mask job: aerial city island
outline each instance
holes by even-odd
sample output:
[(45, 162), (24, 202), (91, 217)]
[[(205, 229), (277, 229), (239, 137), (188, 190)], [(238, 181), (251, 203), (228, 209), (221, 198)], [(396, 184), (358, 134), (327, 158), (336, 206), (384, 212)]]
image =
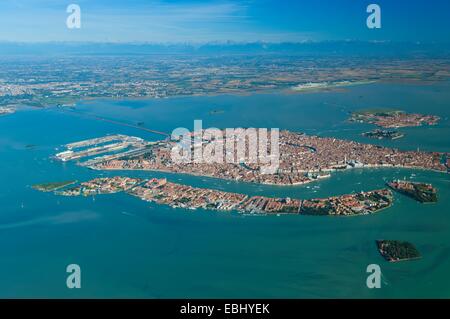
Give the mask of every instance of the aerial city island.
[[(98, 170), (142, 170), (180, 173), (231, 180), (273, 185), (298, 185), (312, 182), (322, 178), (330, 177), (332, 172), (348, 169), (355, 168), (399, 167), (431, 170), (444, 173), (449, 172), (449, 153), (417, 151), (407, 151), (327, 137), (312, 136), (301, 133), (286, 131), (281, 131), (279, 139), (279, 166), (275, 174), (265, 174), (263, 170), (265, 163), (246, 162), (246, 159), (236, 160), (237, 152), (235, 148), (235, 162), (231, 163), (224, 160), (220, 163), (197, 163), (193, 161), (182, 163), (173, 161), (171, 152), (178, 142), (169, 138), (155, 142), (147, 142), (140, 138), (121, 135), (114, 135), (73, 143), (66, 145), (67, 150), (57, 154), (56, 159), (63, 161), (77, 161), (78, 165)], [(224, 147), (227, 143), (225, 135), (222, 140), (204, 139), (202, 145), (203, 150), (212, 146)], [(248, 143), (246, 143), (246, 154), (248, 154)], [(86, 156), (90, 159), (82, 161)]]
[[(176, 163), (171, 160), (171, 151), (177, 142), (170, 138), (154, 142), (149, 142), (137, 137), (122, 135), (113, 135), (67, 144), (65, 151), (56, 154), (55, 158), (64, 162), (76, 160), (78, 165), (98, 170), (146, 170), (182, 173), (257, 183), (281, 185), (291, 185), (308, 183), (321, 178), (329, 177), (331, 172), (348, 169), (370, 167), (407, 167), (449, 172), (448, 154), (435, 152), (404, 151), (332, 138), (325, 138), (286, 131), (281, 131), (280, 136), (280, 166), (275, 174), (264, 174), (258, 165), (241, 163), (237, 164), (228, 163), (216, 164), (192, 163)], [(209, 189), (201, 189), (169, 182), (165, 179), (144, 180), (124, 177), (101, 178), (70, 187), (75, 181), (34, 185), (37, 190), (54, 192), (60, 195), (70, 196), (91, 195), (120, 192), (126, 192), (145, 200), (176, 207), (193, 209), (198, 208), (229, 211), (233, 210), (243, 213), (263, 213), (317, 215), (357, 215), (374, 213), (392, 205), (393, 193), (388, 189), (384, 189), (321, 199), (304, 200), (285, 198), (281, 199), (230, 193)], [(415, 198), (423, 202), (437, 202), (436, 191), (430, 184), (394, 181), (387, 184), (391, 189)], [(203, 141), (203, 147), (220, 141), (208, 139)], [(194, 137), (195, 133), (189, 133), (189, 137)]]
[[(170, 182), (165, 179), (142, 179), (116, 176), (109, 178), (97, 178), (59, 191), (59, 187), (52, 190), (55, 194), (65, 196), (87, 196), (125, 192), (143, 200), (176, 208), (195, 209), (201, 208), (210, 210), (229, 211), (235, 211), (245, 214), (290, 214), (347, 216), (372, 214), (389, 207), (393, 201), (393, 196), (390, 190), (384, 189), (321, 199), (303, 200), (287, 198), (272, 198), (260, 196), (250, 197), (246, 195), (209, 189), (203, 189)], [(39, 190), (46, 189), (48, 184), (33, 186)]]
[[(383, 298), (450, 298), (450, 217), (450, 26), (448, 19), (450, 1), (339, 1), (158, 0), (110, 1), (0, 0), (0, 68), (0, 232), (0, 298), (51, 298), (226, 299)], [(176, 303), (172, 306), (164, 305), (164, 311), (181, 315), (249, 315), (256, 318), (261, 305), (274, 317), (279, 309), (275, 304)]]
[[(408, 151), (333, 138), (314, 136), (284, 130), (279, 133), (279, 166), (274, 174), (265, 174), (262, 169), (263, 163), (250, 162), (243, 158), (238, 159), (237, 148), (233, 149), (235, 162), (231, 162), (206, 163), (191, 161), (180, 163), (173, 161), (171, 152), (181, 140), (170, 137), (158, 141), (150, 142), (138, 137), (116, 134), (65, 144), (65, 150), (56, 154), (54, 158), (63, 162), (74, 161), (78, 165), (95, 170), (140, 170), (179, 173), (223, 179), (273, 185), (295, 185), (308, 183), (329, 177), (335, 172), (348, 169), (393, 167), (422, 169), (445, 173), (450, 172), (448, 154), (440, 152)], [(147, 179), (116, 176), (97, 178), (86, 182), (68, 181), (33, 185), (35, 189), (44, 192), (50, 192), (62, 196), (92, 196), (123, 192), (146, 201), (175, 208), (196, 209), (235, 212), (246, 215), (301, 215), (324, 216), (353, 216), (374, 214), (392, 206), (394, 202), (393, 190), (423, 203), (437, 201), (437, 191), (431, 184), (396, 180), (386, 183), (387, 188), (317, 199), (281, 198), (274, 198), (262, 196), (253, 196), (185, 185), (171, 182), (165, 178), (157, 179)], [(412, 260), (420, 258), (420, 253), (411, 243), (393, 240), (377, 240), (378, 252), (389, 262)], [(238, 135), (230, 137), (225, 134), (220, 138), (205, 137), (204, 130), (198, 132), (187, 133), (185, 138), (193, 143), (187, 148), (195, 149), (195, 139), (200, 136), (200, 147), (202, 151), (211, 147), (220, 149), (227, 145), (227, 138), (233, 138), (232, 144), (245, 141), (246, 136)], [(402, 119), (409, 124), (426, 122), (431, 125), (439, 119), (432, 117), (422, 117), (415, 114), (411, 117), (402, 115)], [(382, 117), (391, 115), (376, 114), (380, 125), (390, 126)], [(245, 154), (249, 154), (249, 144), (245, 143)], [(370, 117), (365, 113), (359, 120), (366, 120)], [(373, 122), (373, 114), (369, 119)]]
[[(178, 143), (170, 138), (161, 141), (149, 142), (137, 137), (122, 135), (113, 135), (67, 144), (65, 151), (56, 154), (55, 158), (64, 162), (76, 160), (78, 165), (98, 170), (146, 170), (182, 173), (257, 183), (281, 185), (291, 185), (308, 183), (320, 178), (329, 177), (331, 172), (348, 169), (370, 167), (402, 167), (426, 169), (441, 172), (449, 172), (448, 154), (435, 152), (404, 151), (383, 147), (330, 138), (325, 138), (286, 131), (281, 131), (280, 136), (280, 166), (275, 174), (264, 174), (258, 165), (241, 163), (236, 164), (174, 163), (171, 158), (171, 150)], [(65, 187), (73, 184), (73, 181), (36, 185), (35, 188), (42, 191), (53, 191), (58, 194), (68, 196), (91, 195), (125, 191), (142, 199), (175, 207), (223, 210), (234, 210), (245, 213), (284, 213), (312, 215), (355, 215), (372, 213), (388, 207), (392, 204), (393, 195), (390, 190), (384, 189), (323, 199), (303, 200), (285, 198), (280, 200), (263, 197), (252, 197), (208, 189), (199, 189), (162, 180), (143, 180), (123, 177), (95, 179), (70, 188)], [(387, 184), (389, 188), (417, 199), (422, 202), (437, 202), (436, 190), (430, 184), (394, 181)], [(203, 147), (220, 141), (208, 139), (203, 141)], [(194, 137), (195, 133), (189, 133), (189, 137)]]
[[(163, 98), (175, 96), (199, 96), (280, 91), (284, 94), (308, 94), (316, 92), (344, 92), (351, 87), (376, 83), (397, 83), (432, 84), (450, 78), (450, 68), (446, 59), (428, 59), (417, 57), (409, 59), (375, 59), (365, 58), (285, 56), (263, 54), (236, 58), (217, 56), (179, 56), (175, 59), (163, 56), (101, 57), (81, 56), (75, 60), (63, 57), (58, 60), (58, 69), (65, 72), (56, 72), (53, 61), (43, 57), (24, 62), (19, 58), (8, 58), (0, 66), (0, 117), (11, 115), (23, 106), (40, 108), (53, 107), (60, 112), (77, 109), (77, 101), (103, 98), (112, 99)], [(181, 163), (172, 160), (172, 150), (181, 141), (168, 137), (158, 141), (147, 141), (139, 137), (116, 134), (65, 144), (65, 149), (54, 156), (58, 161), (75, 163), (80, 166), (99, 171), (153, 171), (185, 174), (266, 185), (291, 186), (318, 182), (344, 170), (372, 168), (404, 168), (428, 170), (443, 173), (450, 172), (448, 152), (409, 151), (329, 137), (314, 136), (282, 129), (279, 138), (279, 159), (275, 173), (265, 174), (266, 162), (254, 162), (233, 153), (234, 160), (211, 163), (190, 161)], [(423, 203), (433, 203), (438, 200), (437, 189), (428, 183), (394, 180), (387, 183), (385, 188), (323, 198), (273, 198), (199, 188), (171, 182), (166, 179), (145, 179), (118, 176), (98, 178), (81, 182), (74, 180), (50, 182), (33, 185), (34, 190), (65, 196), (93, 196), (123, 192), (146, 201), (177, 208), (235, 212), (246, 215), (354, 216), (375, 214), (394, 205), (394, 193), (404, 195)], [(398, 140), (406, 134), (398, 130), (406, 127), (435, 126), (441, 120), (439, 116), (405, 112), (397, 109), (373, 108), (353, 111), (348, 118), (348, 122), (374, 125), (375, 129), (361, 134), (369, 139)], [(415, 259), (421, 257), (416, 248), (408, 242), (392, 240), (378, 240), (377, 244), (378, 252), (389, 262)], [(222, 148), (230, 142), (227, 136), (221, 139), (204, 138), (202, 131), (201, 150)], [(209, 116), (220, 116), (224, 111), (218, 108), (209, 111)], [(192, 134), (190, 150), (198, 147)], [(241, 136), (230, 143), (237, 144), (246, 138)], [(144, 122), (138, 122), (134, 127), (144, 128)], [(245, 142), (245, 154), (250, 153), (249, 145)]]

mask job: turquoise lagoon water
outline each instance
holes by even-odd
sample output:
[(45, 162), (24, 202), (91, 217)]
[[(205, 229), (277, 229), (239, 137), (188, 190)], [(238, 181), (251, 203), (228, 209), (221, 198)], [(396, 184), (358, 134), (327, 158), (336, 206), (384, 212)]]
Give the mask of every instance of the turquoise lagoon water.
[[(55, 109), (24, 109), (12, 115), (0, 117), (0, 297), (47, 297), (226, 298), (231, 297), (282, 298), (367, 298), (450, 297), (450, 178), (447, 174), (400, 169), (357, 169), (334, 174), (332, 178), (308, 185), (291, 187), (264, 186), (182, 175), (145, 172), (99, 172), (52, 160), (51, 156), (65, 143), (112, 133), (121, 133), (156, 139), (156, 135), (140, 130), (100, 121)], [(98, 100), (80, 102), (75, 110), (79, 114), (92, 114), (133, 124), (143, 121), (148, 128), (169, 132), (180, 126), (192, 129), (194, 119), (202, 119), (205, 127), (274, 127), (411, 149), (450, 151), (450, 83), (429, 86), (395, 85), (376, 84), (352, 88), (343, 92), (307, 94), (290, 94), (278, 93), (243, 96), (188, 97), (159, 100), (125, 101)], [(376, 215), (346, 218), (287, 216), (248, 217), (236, 214), (175, 209), (144, 202), (125, 194), (98, 196), (94, 198), (64, 198), (32, 190), (30, 186), (36, 183), (76, 179), (81, 180), (118, 174), (147, 177), (167, 177), (172, 181), (256, 195), (314, 198), (380, 188), (387, 179), (402, 178), (431, 182), (439, 189), (439, 203), (431, 205), (423, 205), (397, 194), (394, 206)], [(369, 107), (389, 107), (440, 115), (443, 119), (438, 126), (404, 129), (405, 138), (394, 141), (373, 141), (359, 135), (373, 126), (347, 123), (348, 111)], [(388, 264), (378, 254), (374, 241), (381, 238), (407, 240), (415, 244), (424, 256), (420, 261)], [(67, 290), (65, 267), (72, 263), (80, 264), (82, 271), (82, 289)], [(383, 273), (382, 289), (370, 290), (366, 287), (366, 266), (379, 263)], [(224, 111), (211, 116), (212, 109)]]

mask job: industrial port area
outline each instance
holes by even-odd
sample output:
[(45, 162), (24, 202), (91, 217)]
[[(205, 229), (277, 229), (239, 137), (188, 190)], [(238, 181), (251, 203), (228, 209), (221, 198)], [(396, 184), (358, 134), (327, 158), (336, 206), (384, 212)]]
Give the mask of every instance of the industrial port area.
[[(90, 139), (72, 143), (65, 145), (66, 150), (55, 155), (56, 159), (64, 162), (73, 161), (78, 161), (79, 165), (88, 167), (94, 165), (104, 162), (123, 158), (141, 156), (149, 152), (149, 147), (156, 143), (148, 142), (138, 137), (117, 134), (103, 137)], [(81, 161), (86, 158), (88, 160)]]

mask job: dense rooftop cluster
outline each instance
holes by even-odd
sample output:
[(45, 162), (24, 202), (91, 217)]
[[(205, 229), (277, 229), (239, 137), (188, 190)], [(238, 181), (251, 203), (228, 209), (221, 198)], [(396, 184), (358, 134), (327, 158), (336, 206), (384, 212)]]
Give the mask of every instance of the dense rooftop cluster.
[[(171, 151), (177, 142), (167, 140), (154, 146), (141, 156), (103, 161), (90, 167), (105, 170), (151, 170), (173, 172), (266, 184), (291, 185), (307, 183), (317, 179), (329, 176), (329, 172), (343, 169), (369, 167), (394, 167), (417, 168), (446, 172), (448, 171), (448, 154), (434, 152), (412, 151), (402, 151), (397, 149), (333, 138), (313, 136), (285, 131), (281, 131), (279, 141), (279, 166), (275, 174), (264, 174), (262, 169), (267, 164), (263, 163), (248, 163), (244, 161), (235, 163), (203, 163), (177, 163), (172, 160)], [(218, 141), (204, 141), (204, 149), (208, 144)]]
[(147, 180), (117, 176), (108, 178), (98, 178), (60, 191), (56, 189), (55, 193), (64, 196), (84, 196), (122, 192), (126, 192), (143, 200), (178, 208), (194, 209), (198, 208), (223, 211), (235, 211), (245, 214), (290, 214), (347, 216), (372, 214), (390, 206), (394, 200), (390, 190), (384, 189), (332, 197), (321, 199), (303, 200), (287, 198), (273, 198), (261, 196), (248, 196), (244, 194), (234, 193), (211, 189), (196, 188), (188, 185), (184, 185), (170, 182), (165, 179), (153, 179)]

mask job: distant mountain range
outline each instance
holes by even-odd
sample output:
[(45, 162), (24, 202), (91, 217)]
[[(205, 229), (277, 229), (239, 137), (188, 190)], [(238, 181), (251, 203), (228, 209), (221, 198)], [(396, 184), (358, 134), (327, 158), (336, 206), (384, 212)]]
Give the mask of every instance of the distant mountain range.
[(423, 56), (450, 57), (450, 43), (420, 43), (398, 42), (375, 42), (353, 41), (327, 41), (323, 42), (281, 43), (265, 43), (261, 42), (245, 43), (228, 42), (224, 43), (187, 44), (128, 43), (104, 43), (60, 42), (38, 43), (0, 42), (0, 55), (59, 55), (63, 54), (74, 55), (124, 55), (169, 54), (271, 54), (316, 55), (335, 55), (340, 56), (344, 55), (369, 56), (413, 56), (418, 57)]

